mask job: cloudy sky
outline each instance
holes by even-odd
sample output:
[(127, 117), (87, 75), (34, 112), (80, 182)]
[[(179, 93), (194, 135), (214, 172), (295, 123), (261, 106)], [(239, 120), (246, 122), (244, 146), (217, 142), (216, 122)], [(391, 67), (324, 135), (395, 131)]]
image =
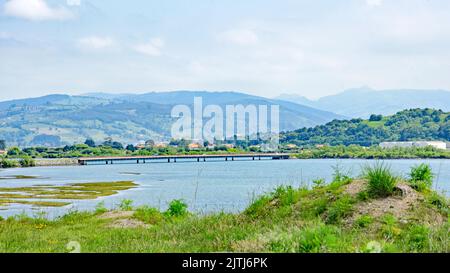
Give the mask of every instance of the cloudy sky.
[(377, 89), (405, 88), (428, 89), (450, 89), (450, 1), (446, 0), (247, 0), (240, 1), (216, 0), (128, 0), (0, 0), (0, 100), (56, 93), (78, 94), (88, 92), (126, 92), (139, 93), (151, 91), (186, 90), (240, 91), (270, 97), (283, 93), (292, 93), (314, 98), (339, 92), (345, 89), (367, 85)]

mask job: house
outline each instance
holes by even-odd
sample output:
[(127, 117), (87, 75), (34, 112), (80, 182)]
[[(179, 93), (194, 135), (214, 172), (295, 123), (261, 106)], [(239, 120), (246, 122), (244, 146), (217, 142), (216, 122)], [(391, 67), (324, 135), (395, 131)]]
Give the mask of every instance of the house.
[(153, 147), (154, 148), (165, 148), (169, 145), (168, 144), (163, 142), (158, 142), (160, 143), (155, 143)]
[(0, 150), (0, 155), (6, 155), (7, 153), (7, 151), (5, 150)]
[(209, 149), (213, 149), (217, 146), (215, 144), (209, 143), (208, 142), (207, 148)]
[(198, 143), (192, 143), (188, 144), (188, 149), (191, 150), (197, 150), (202, 148), (202, 145)]
[(294, 150), (298, 149), (298, 146), (294, 144), (287, 144), (286, 147), (286, 149), (290, 150)]
[(139, 141), (135, 146), (136, 149), (144, 149), (146, 148), (145, 143), (145, 141)]
[(223, 144), (222, 146), (228, 149), (236, 148), (235, 147), (235, 145), (233, 144)]
[(394, 148), (398, 147), (402, 148), (423, 147), (429, 147), (429, 146), (433, 147), (437, 149), (447, 149), (447, 145), (445, 142), (439, 141), (405, 141), (403, 142), (384, 142), (380, 143), (380, 147), (385, 148)]

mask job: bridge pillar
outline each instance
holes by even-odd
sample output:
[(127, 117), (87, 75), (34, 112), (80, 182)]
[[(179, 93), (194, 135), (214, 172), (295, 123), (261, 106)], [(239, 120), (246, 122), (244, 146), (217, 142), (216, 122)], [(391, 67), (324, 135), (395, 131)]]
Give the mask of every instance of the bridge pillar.
[(168, 163), (170, 163), (170, 158), (168, 158)]
[(200, 162), (200, 158), (197, 158), (197, 162)]
[(225, 157), (225, 161), (228, 161), (228, 157)]
[(203, 161), (206, 162), (206, 157), (205, 158), (204, 156)]
[(175, 157), (174, 160), (175, 164), (177, 162)]
[(255, 157), (252, 157), (253, 162), (255, 159)]
[(137, 164), (139, 164), (139, 158), (137, 161)]

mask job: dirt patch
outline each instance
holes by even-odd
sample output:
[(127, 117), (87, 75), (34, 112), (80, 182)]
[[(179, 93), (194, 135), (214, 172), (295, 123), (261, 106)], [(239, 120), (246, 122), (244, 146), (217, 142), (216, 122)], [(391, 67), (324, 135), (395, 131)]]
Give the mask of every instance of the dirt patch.
[(357, 196), (358, 193), (364, 191), (367, 187), (367, 181), (363, 180), (354, 180), (353, 182), (347, 185), (345, 185), (344, 192), (345, 193), (350, 195), (354, 197)]
[[(426, 209), (423, 205), (424, 199), (423, 195), (412, 188), (404, 182), (400, 182), (396, 188), (396, 193), (392, 196), (383, 198), (371, 199), (367, 201), (359, 203), (355, 205), (353, 215), (346, 219), (346, 224), (351, 224), (362, 215), (369, 215), (376, 219), (386, 214), (391, 214), (402, 223), (406, 223), (415, 218), (417, 218), (417, 211), (420, 209), (424, 209), (428, 211), (424, 215), (431, 219), (417, 219), (435, 225), (440, 225), (445, 220), (443, 216), (436, 212), (430, 209)], [(346, 186), (344, 192), (353, 196), (357, 196), (359, 192), (366, 190), (367, 186), (367, 182), (363, 180), (359, 180)]]
[(132, 218), (134, 214), (134, 211), (110, 211), (98, 216), (101, 219), (108, 219), (113, 220), (112, 222), (108, 224), (108, 227), (113, 228), (146, 228), (151, 226), (139, 220)]
[(134, 212), (135, 211), (109, 211), (99, 216), (100, 219), (112, 219), (125, 218), (129, 218), (133, 216)]
[(123, 219), (118, 219), (108, 225), (108, 227), (113, 228), (145, 228), (150, 226), (148, 225), (143, 222), (136, 219), (125, 218)]

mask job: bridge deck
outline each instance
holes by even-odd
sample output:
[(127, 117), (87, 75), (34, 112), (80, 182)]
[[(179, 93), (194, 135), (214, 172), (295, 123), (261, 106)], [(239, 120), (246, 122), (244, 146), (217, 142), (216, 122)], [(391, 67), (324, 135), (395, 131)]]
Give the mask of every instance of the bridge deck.
[(236, 158), (248, 158), (254, 160), (259, 160), (265, 158), (269, 158), (273, 160), (290, 159), (290, 154), (272, 153), (259, 153), (257, 154), (218, 154), (196, 155), (174, 155), (152, 156), (126, 156), (114, 157), (110, 156), (100, 157), (93, 157), (79, 158), (77, 162), (81, 165), (86, 165), (90, 162), (95, 163), (99, 163), (112, 164), (115, 162), (131, 161), (135, 160), (137, 164), (142, 163), (146, 163), (146, 160), (152, 161), (155, 160), (166, 160), (169, 162), (176, 162), (177, 159), (197, 159), (197, 161), (209, 159), (219, 159), (221, 158), (226, 160), (230, 159), (233, 160)]

